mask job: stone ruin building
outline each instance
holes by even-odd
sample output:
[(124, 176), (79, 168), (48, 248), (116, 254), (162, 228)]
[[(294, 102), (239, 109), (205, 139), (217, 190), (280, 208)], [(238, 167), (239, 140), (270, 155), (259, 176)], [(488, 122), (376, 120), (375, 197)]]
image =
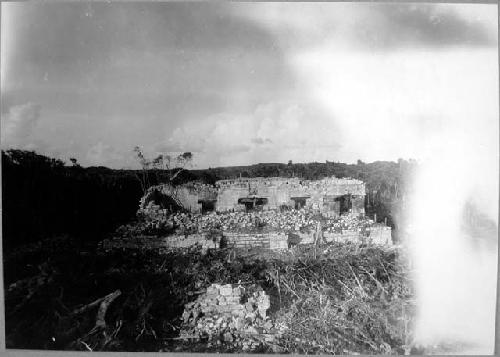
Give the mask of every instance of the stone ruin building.
[[(204, 213), (212, 211), (221, 212), (227, 212), (261, 210), (274, 210), (284, 208), (303, 208), (317, 210), (326, 216), (339, 216), (345, 213), (350, 213), (364, 216), (365, 185), (362, 181), (353, 179), (329, 177), (319, 180), (303, 180), (299, 178), (284, 178), (278, 177), (264, 178), (258, 177), (256, 178), (243, 178), (217, 181), (215, 186), (197, 183), (189, 183), (175, 188), (167, 184), (152, 187), (141, 201), (141, 209), (145, 209), (149, 202), (153, 201), (166, 209), (173, 204), (194, 213)], [(161, 202), (161, 197), (168, 197), (170, 202)]]
[(359, 180), (330, 177), (319, 180), (304, 180), (297, 178), (244, 178), (229, 180), (218, 180), (215, 185), (192, 182), (176, 187), (167, 184), (151, 187), (141, 199), (138, 214), (144, 218), (149, 227), (169, 227), (169, 233), (162, 236), (142, 234), (130, 235), (126, 229), (114, 238), (103, 243), (104, 249), (144, 247), (150, 249), (186, 248), (195, 245), (200, 246), (204, 249), (215, 249), (227, 247), (250, 249), (286, 249), (298, 244), (309, 244), (339, 242), (347, 243), (392, 245), (391, 228), (377, 223), (365, 216), (364, 206), (365, 184)]

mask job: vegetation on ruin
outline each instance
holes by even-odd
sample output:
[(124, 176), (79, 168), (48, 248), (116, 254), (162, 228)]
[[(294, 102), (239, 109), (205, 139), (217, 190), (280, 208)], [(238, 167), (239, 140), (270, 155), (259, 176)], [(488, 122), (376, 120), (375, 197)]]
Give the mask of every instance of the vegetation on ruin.
[[(147, 158), (143, 151), (139, 146), (135, 146), (133, 150), (141, 167), (141, 170), (134, 172), (141, 186), (142, 192), (145, 193), (148, 188), (152, 186), (152, 179), (156, 182), (166, 182), (171, 184), (175, 182), (175, 179), (189, 167), (192, 161), (193, 156), (191, 152), (185, 152), (178, 155), (160, 154), (152, 159)], [(162, 177), (160, 180), (160, 174)]]
[[(139, 200), (142, 194), (141, 184), (137, 177), (141, 170), (115, 170), (104, 167), (82, 167), (74, 162), (70, 164), (29, 151), (15, 150), (2, 151), (3, 250), (63, 234), (68, 234), (82, 242), (102, 240), (108, 234), (118, 227), (135, 219)], [(237, 167), (211, 168), (202, 170), (182, 170), (172, 181), (174, 185), (194, 180), (212, 183), (219, 179), (232, 178), (243, 176), (298, 176), (308, 179), (316, 179), (331, 175), (358, 178), (366, 182), (367, 190), (366, 213), (370, 216), (377, 213), (377, 220), (382, 221), (387, 217), (387, 224), (397, 229), (393, 218), (399, 214), (401, 204), (408, 189), (408, 178), (415, 164), (401, 159), (400, 162), (381, 162), (349, 164), (328, 162), (324, 163), (262, 164)], [(149, 184), (154, 185), (168, 181), (172, 176), (165, 170), (157, 170), (149, 175)]]
[[(97, 250), (97, 244), (121, 226), (131, 235), (144, 229), (135, 222), (139, 200), (143, 192), (135, 170), (113, 170), (103, 167), (82, 167), (74, 160), (69, 164), (31, 152), (9, 149), (2, 152), (3, 232), (6, 336), (7, 348), (56, 349), (106, 351), (199, 351), (238, 352), (233, 346), (221, 344), (216, 346), (179, 340), (180, 318), (186, 303), (192, 301), (212, 283), (229, 283), (260, 284), (271, 296), (271, 317), (284, 327), (285, 334), (262, 347), (261, 352), (334, 353), (406, 353), (411, 343), (412, 293), (408, 270), (401, 250), (349, 245), (327, 245), (315, 247), (296, 247), (286, 253), (262, 252), (239, 254), (226, 250), (203, 252), (194, 248), (188, 250), (160, 252), (134, 250), (105, 252)], [(174, 177), (163, 169), (149, 172), (150, 185), (171, 181), (174, 185), (197, 179), (210, 184), (219, 179), (247, 176), (297, 176), (312, 180), (331, 175), (362, 179), (367, 185), (366, 211), (370, 215), (376, 212), (379, 222), (387, 217), (390, 225), (407, 191), (407, 174), (412, 170), (413, 162), (348, 163), (270, 164), (200, 170), (183, 170)]]
[[(184, 305), (193, 300), (213, 283), (260, 284), (271, 297), (270, 316), (285, 328), (283, 336), (263, 346), (260, 352), (335, 353), (357, 352), (362, 353), (404, 353), (411, 340), (410, 325), (413, 305), (407, 270), (399, 250), (349, 245), (329, 245), (317, 249), (300, 247), (286, 253), (234, 254), (229, 250), (209, 251), (205, 254), (196, 248), (161, 253), (135, 250), (105, 252), (77, 249), (73, 240), (61, 238), (58, 242), (45, 241), (30, 249), (18, 249), (5, 257), (7, 348), (57, 349), (105, 351), (214, 351), (237, 352), (234, 346), (222, 344), (209, 347), (205, 342), (189, 343), (178, 339)], [(103, 304), (107, 297), (109, 305)]]

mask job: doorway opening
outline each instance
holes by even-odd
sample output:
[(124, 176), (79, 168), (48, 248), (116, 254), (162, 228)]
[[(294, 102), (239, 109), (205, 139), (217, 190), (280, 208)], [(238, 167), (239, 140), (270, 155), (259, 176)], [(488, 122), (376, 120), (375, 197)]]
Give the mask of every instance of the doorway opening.
[(340, 215), (345, 214), (351, 212), (352, 208), (352, 195), (350, 194), (346, 194), (348, 195), (343, 195), (336, 198), (336, 201), (340, 202), (339, 203), (339, 213)]
[(306, 206), (306, 200), (310, 197), (291, 197), (291, 200), (294, 201), (294, 208), (298, 210)]
[(202, 214), (215, 211), (215, 206), (216, 200), (201, 200), (197, 202), (200, 203), (201, 203), (201, 210)]

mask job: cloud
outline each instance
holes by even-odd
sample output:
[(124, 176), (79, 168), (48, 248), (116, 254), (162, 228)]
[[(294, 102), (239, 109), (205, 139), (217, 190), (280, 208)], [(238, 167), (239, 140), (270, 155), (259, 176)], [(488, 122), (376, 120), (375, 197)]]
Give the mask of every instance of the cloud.
[[(359, 43), (371, 49), (390, 49), (417, 47), (442, 47), (462, 45), (475, 46), (488, 46), (492, 47), (496, 45), (496, 29), (487, 28), (488, 23), (477, 21), (455, 10), (461, 5), (449, 6), (426, 4), (408, 4), (372, 4), (369, 8), (372, 13), (364, 24), (359, 26), (360, 31), (354, 31)], [(485, 13), (494, 9), (490, 5), (489, 9), (484, 8)]]
[(337, 49), (380, 51), (388, 51), (418, 47), (481, 46), (495, 47), (497, 43), (496, 5), (435, 4), (383, 3), (368, 4), (364, 3), (265, 3), (263, 4), (248, 4), (243, 8), (235, 8), (235, 14), (260, 25), (276, 34), (284, 48), (292, 48), (312, 46), (327, 42), (335, 43)]
[[(4, 56), (9, 64), (6, 77), (2, 76), (2, 101), (6, 108), (31, 98), (43, 106), (43, 128), (35, 135), (62, 152), (67, 152), (68, 141), (75, 140), (73, 155), (84, 160), (89, 147), (100, 141), (119, 149), (136, 145), (147, 146), (162, 139), (164, 131), (175, 128), (192, 117), (203, 118), (212, 113), (228, 111), (250, 111), (258, 103), (286, 95), (293, 86), (282, 55), (276, 46), (273, 35), (259, 26), (234, 18), (229, 11), (231, 4), (159, 3), (133, 3), (51, 4), (8, 3), (1, 6), (8, 8), (6, 26), (2, 23), (2, 71)], [(4, 48), (4, 33), (16, 39), (5, 43), (11, 47)], [(121, 163), (117, 162), (112, 167), (120, 167)]]
[[(424, 137), (435, 132), (448, 130), (450, 119), (443, 119), (442, 113), (452, 107), (458, 108), (446, 116), (482, 115), (472, 108), (486, 108), (488, 103), (473, 104), (474, 93), (490, 94), (479, 81), (486, 82), (485, 73), (492, 81), (490, 57), (461, 56), (485, 50), (477, 46), (491, 46), (491, 38), (496, 39), (496, 5), (471, 5), (308, 3), (144, 4), (45, 4), (6, 4), (16, 10), (8, 33), (16, 33), (16, 45), (8, 49), (11, 67), (8, 72), (13, 88), (1, 92), (5, 107), (33, 98), (43, 106), (43, 120), (26, 120), (25, 125), (7, 124), (10, 113), (2, 115), (2, 142), (10, 140), (36, 149), (46, 142), (45, 151), (71, 154), (84, 162), (90, 148), (100, 142), (128, 154), (135, 144), (153, 151), (197, 152), (200, 165), (245, 164), (262, 161), (363, 160), (396, 158), (417, 152), (420, 144), (415, 138), (415, 132)], [(112, 149), (94, 148), (89, 155), (118, 169), (124, 161), (109, 162), (105, 157), (113, 157)], [(463, 46), (463, 53), (444, 54)]]
[(314, 101), (328, 113), (335, 114), (339, 119), (337, 124), (344, 136), (339, 154), (347, 160), (361, 159), (367, 161), (403, 158), (424, 158), (432, 155), (435, 143), (442, 144), (448, 135), (462, 131), (476, 138), (478, 142), (496, 152), (498, 137), (498, 70), (497, 51), (490, 49), (439, 51), (431, 52), (414, 50), (405, 52), (377, 53), (369, 56), (361, 53), (342, 54), (334, 52), (332, 48), (327, 46), (303, 52), (291, 57), (290, 62), (309, 100)]
[(334, 157), (334, 153), (338, 146), (338, 141), (340, 134), (332, 117), (325, 116), (306, 104), (299, 104), (283, 101), (258, 105), (253, 112), (244, 114), (223, 113), (187, 122), (175, 129), (159, 147), (178, 152), (183, 151), (191, 151), (195, 153), (194, 162), (200, 167), (246, 164), (252, 162), (286, 162), (291, 159), (297, 161), (325, 160)]
[(270, 144), (272, 143), (272, 140), (268, 138), (263, 139), (263, 138), (258, 137), (256, 138), (252, 138), (251, 141), (252, 143), (257, 145)]
[(41, 106), (32, 102), (11, 107), (8, 113), (2, 116), (2, 128), (1, 138), (3, 147), (28, 148), (33, 149), (33, 145), (30, 141), (34, 130), (39, 121), (40, 117)]
[(131, 167), (138, 168), (138, 162), (135, 158), (131, 150), (121, 150), (111, 145), (103, 143), (104, 142), (100, 141), (96, 143), (96, 144), (89, 148), (82, 163), (85, 165), (99, 166), (116, 167), (118, 162), (120, 167)]

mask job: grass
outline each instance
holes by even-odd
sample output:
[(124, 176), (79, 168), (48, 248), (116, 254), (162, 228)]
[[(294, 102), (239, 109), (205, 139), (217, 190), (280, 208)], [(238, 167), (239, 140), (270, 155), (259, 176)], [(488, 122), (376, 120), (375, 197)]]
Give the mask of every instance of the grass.
[[(413, 311), (411, 284), (401, 250), (338, 244), (317, 248), (298, 247), (286, 252), (233, 252), (226, 250), (210, 251), (204, 255), (198, 248), (160, 253), (149, 251), (115, 251), (104, 253), (90, 249), (83, 253), (67, 239), (58, 244), (42, 244), (24, 251), (20, 249), (4, 259), (5, 269), (6, 336), (7, 348), (109, 351), (200, 351), (237, 352), (229, 346), (208, 347), (202, 343), (186, 344), (177, 339), (184, 305), (193, 300), (212, 283), (259, 283), (271, 297), (270, 315), (281, 327), (279, 336), (261, 352), (332, 353), (405, 353), (411, 343), (411, 322)], [(118, 291), (105, 309), (105, 319), (100, 321), (103, 298)]]
[(279, 287), (282, 306), (277, 313), (275, 319), (282, 324), (284, 332), (281, 341), (284, 351), (300, 353), (329, 353), (333, 354), (352, 353), (377, 354), (406, 353), (411, 343), (411, 321), (414, 310), (411, 287), (407, 272), (398, 251), (371, 247), (359, 248), (358, 246), (337, 244), (330, 246), (315, 257), (308, 251), (298, 253), (296, 261), (292, 262), (275, 261), (268, 271), (269, 278)]

